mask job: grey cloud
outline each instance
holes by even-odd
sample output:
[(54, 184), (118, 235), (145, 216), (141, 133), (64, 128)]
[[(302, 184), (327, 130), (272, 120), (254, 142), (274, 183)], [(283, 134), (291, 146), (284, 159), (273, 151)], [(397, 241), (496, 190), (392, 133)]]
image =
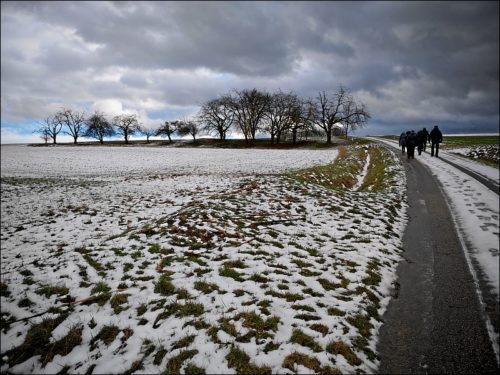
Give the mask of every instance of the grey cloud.
[[(100, 44), (106, 46), (106, 53), (102, 57), (102, 63), (143, 68), (187, 68), (206, 67), (216, 71), (221, 71), (251, 75), (274, 75), (290, 69), (293, 58), (292, 46), (285, 42), (288, 32), (286, 24), (278, 19), (269, 19), (265, 10), (255, 4), (247, 3), (219, 4), (186, 2), (123, 4), (119, 3), (105, 4), (83, 3), (60, 3), (58, 11), (54, 12), (50, 5), (44, 4), (35, 6), (40, 17), (46, 22), (55, 22), (76, 29), (76, 33), (89, 42)], [(31, 10), (33, 7), (22, 7), (21, 11)]]
[[(438, 103), (449, 119), (488, 115), (491, 123), (498, 117), (499, 33), (499, 2), (96, 2), (2, 2), (2, 100), (7, 92), (12, 103), (25, 102), (38, 108), (41, 102), (54, 103), (61, 98), (78, 102), (115, 98), (130, 106), (146, 97), (170, 105), (192, 107), (233, 88), (255, 87), (269, 89), (295, 90), (301, 96), (313, 96), (320, 90), (334, 89), (342, 84), (370, 96), (373, 108), (369, 108), (381, 125), (386, 118), (394, 121), (398, 113), (387, 115), (386, 107), (401, 105), (400, 118), (406, 121), (404, 109), (426, 102)], [(2, 106), (2, 117), (22, 117), (23, 110), (31, 117), (35, 111), (19, 105)], [(116, 79), (102, 80), (95, 77), (114, 70), (123, 73)], [(432, 118), (433, 113), (424, 113), (421, 118)], [(409, 83), (408, 90), (397, 83)]]
[(143, 74), (133, 73), (127, 73), (121, 76), (120, 81), (122, 83), (128, 86), (134, 87), (141, 88), (147, 87), (148, 83), (146, 78), (145, 78)]

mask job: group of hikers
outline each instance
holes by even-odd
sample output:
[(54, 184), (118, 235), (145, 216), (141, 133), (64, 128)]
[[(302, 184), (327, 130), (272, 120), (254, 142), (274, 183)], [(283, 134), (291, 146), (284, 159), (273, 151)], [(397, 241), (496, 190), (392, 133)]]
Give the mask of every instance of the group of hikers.
[(416, 133), (414, 130), (402, 132), (399, 138), (399, 144), (402, 148), (402, 153), (405, 154), (405, 148), (407, 155), (408, 159), (415, 158), (415, 148), (416, 146), (420, 156), (423, 150), (425, 152), (427, 143), (431, 143), (431, 156), (434, 156), (438, 157), (439, 148), (439, 144), (442, 143), (442, 134), (437, 125), (429, 133), (425, 127), (421, 130)]

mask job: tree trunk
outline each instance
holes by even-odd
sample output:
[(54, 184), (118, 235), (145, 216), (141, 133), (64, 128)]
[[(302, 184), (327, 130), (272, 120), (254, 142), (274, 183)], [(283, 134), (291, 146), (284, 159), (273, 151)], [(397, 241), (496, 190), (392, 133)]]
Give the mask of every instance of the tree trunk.
[(274, 143), (275, 135), (274, 133), (271, 133), (271, 145), (275, 144)]
[(295, 144), (296, 144), (297, 134), (297, 129), (293, 129), (292, 132), (292, 143)]
[(169, 142), (170, 143), (172, 143), (172, 140), (170, 134), (166, 135), (168, 136)]
[(328, 129), (326, 133), (327, 135), (327, 144), (331, 144), (332, 142), (332, 130), (330, 129)]
[(76, 145), (77, 143), (77, 139), (78, 137), (77, 136), (73, 136), (74, 140), (74, 144)]
[(103, 143), (103, 138), (101, 138), (99, 139), (101, 146)]
[(53, 144), (56, 144), (56, 135), (54, 135), (53, 140)]

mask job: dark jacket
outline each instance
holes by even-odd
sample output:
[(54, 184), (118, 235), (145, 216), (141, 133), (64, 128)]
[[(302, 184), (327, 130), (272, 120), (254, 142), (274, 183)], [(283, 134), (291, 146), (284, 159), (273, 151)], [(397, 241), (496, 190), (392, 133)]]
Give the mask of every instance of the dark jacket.
[(438, 127), (436, 125), (431, 131), (429, 135), (429, 139), (430, 139), (432, 143), (441, 143), (442, 141), (442, 134)]
[(426, 143), (427, 141), (427, 137), (423, 130), (421, 130), (417, 132), (417, 145), (422, 145)]
[(403, 132), (400, 136), (399, 141), (399, 145), (402, 146), (406, 145), (406, 134)]
[(425, 142), (426, 144), (429, 139), (429, 133), (425, 127), (424, 129), (422, 129), (423, 134), (424, 132), (425, 138)]
[(417, 142), (417, 137), (416, 133), (412, 131), (408, 136), (407, 134), (406, 141), (406, 145), (412, 147), (416, 146)]

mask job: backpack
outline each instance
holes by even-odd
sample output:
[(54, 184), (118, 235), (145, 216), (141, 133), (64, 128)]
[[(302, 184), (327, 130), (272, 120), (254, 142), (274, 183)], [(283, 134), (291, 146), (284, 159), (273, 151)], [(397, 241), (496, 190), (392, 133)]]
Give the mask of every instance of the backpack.
[(415, 146), (416, 144), (416, 136), (415, 134), (411, 134), (407, 136), (407, 139), (406, 144), (409, 146)]

